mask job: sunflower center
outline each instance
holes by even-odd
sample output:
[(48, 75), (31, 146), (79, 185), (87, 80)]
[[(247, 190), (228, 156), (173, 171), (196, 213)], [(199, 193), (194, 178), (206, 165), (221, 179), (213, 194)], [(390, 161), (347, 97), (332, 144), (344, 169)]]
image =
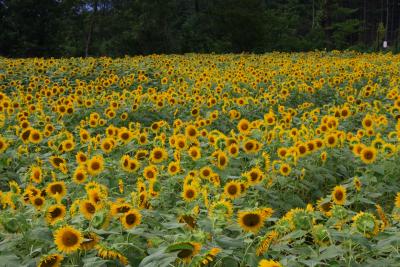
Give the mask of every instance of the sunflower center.
[(258, 178), (258, 174), (254, 172), (251, 172), (250, 175), (251, 181), (256, 181)]
[(54, 164), (58, 167), (62, 162), (63, 164), (63, 160), (60, 158), (54, 158), (53, 160)]
[(117, 209), (118, 213), (125, 213), (129, 211), (130, 209), (130, 207), (128, 206), (122, 206)]
[(59, 184), (54, 184), (56, 185), (52, 185), (51, 188), (51, 192), (54, 194), (58, 193), (61, 194), (63, 190), (62, 186)]
[(366, 151), (364, 154), (365, 159), (370, 160), (373, 158), (373, 153), (370, 151)]
[(155, 151), (154, 156), (155, 159), (161, 159), (162, 157), (162, 152), (160, 151)]
[(94, 205), (90, 203), (86, 203), (86, 209), (90, 214), (94, 214), (96, 210), (95, 206)]
[(126, 220), (127, 224), (131, 225), (135, 223), (137, 219), (136, 215), (134, 214), (129, 214), (126, 216)]
[(60, 216), (62, 213), (61, 209), (57, 207), (58, 208), (55, 208), (52, 212), (51, 210), (50, 214), (52, 218), (56, 218)]
[(154, 174), (153, 171), (147, 171), (146, 174), (147, 177), (151, 179), (152, 178), (154, 178)]
[(35, 205), (37, 206), (41, 206), (43, 204), (43, 200), (40, 198), (36, 198), (34, 201)]
[(84, 177), (83, 173), (79, 173), (76, 175), (76, 179), (79, 181), (81, 181), (85, 178)]
[(125, 140), (129, 139), (129, 133), (123, 133), (121, 136), (122, 139)]
[(249, 227), (253, 227), (259, 224), (261, 220), (260, 216), (258, 214), (250, 213), (251, 214), (247, 214), (243, 217), (243, 221), (244, 225), (248, 226)]
[(343, 199), (343, 192), (342, 191), (339, 191), (335, 192), (335, 198), (340, 201), (341, 200)]
[(62, 240), (63, 244), (67, 247), (71, 247), (77, 244), (78, 242), (78, 236), (75, 234), (71, 232), (67, 232), (63, 235)]
[(224, 166), (226, 162), (226, 158), (222, 156), (219, 158), (219, 164), (223, 166), (223, 164)]
[(253, 143), (249, 142), (248, 141), (245, 145), (246, 150), (252, 150), (254, 147)]
[(92, 162), (91, 167), (93, 170), (96, 170), (100, 169), (100, 164), (97, 162)]
[(194, 250), (186, 249), (182, 249), (178, 254), (177, 256), (182, 259), (190, 257), (192, 255), (192, 251)]
[(186, 191), (186, 197), (189, 198), (193, 198), (195, 194), (193, 190), (191, 189), (190, 189)]
[(229, 189), (227, 190), (230, 195), (235, 195), (237, 192), (238, 191), (236, 186), (235, 185), (231, 185), (227, 188)]
[(55, 266), (55, 265), (57, 262), (57, 257), (55, 256), (49, 256), (51, 257), (47, 257), (40, 265), (42, 267), (50, 267)]

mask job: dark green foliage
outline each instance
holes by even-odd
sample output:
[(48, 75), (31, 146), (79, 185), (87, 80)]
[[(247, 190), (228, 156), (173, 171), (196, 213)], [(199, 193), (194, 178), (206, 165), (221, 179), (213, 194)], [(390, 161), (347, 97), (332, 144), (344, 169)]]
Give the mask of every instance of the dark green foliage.
[(186, 53), (190, 52), (209, 53), (253, 52), (258, 53), (273, 51), (297, 51), (345, 49), (352, 49), (364, 51), (375, 51), (381, 49), (383, 39), (388, 41), (389, 49), (395, 52), (400, 51), (400, 15), (400, 0), (369, 1), (365, 0), (279, 0), (133, 0), (0, 0), (0, 55), (13, 57), (46, 56), (120, 56), (138, 54), (165, 53)]

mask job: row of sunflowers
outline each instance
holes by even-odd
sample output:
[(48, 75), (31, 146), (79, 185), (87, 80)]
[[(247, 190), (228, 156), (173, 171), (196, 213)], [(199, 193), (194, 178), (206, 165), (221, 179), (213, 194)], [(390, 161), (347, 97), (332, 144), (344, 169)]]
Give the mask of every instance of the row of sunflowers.
[(217, 55), (203, 54), (138, 56), (121, 58), (19, 59), (0, 58), (0, 266), (165, 266), (229, 266), (254, 267), (306, 266), (400, 266), (400, 149), (400, 56), (389, 54), (367, 54), (334, 51), (328, 52)]

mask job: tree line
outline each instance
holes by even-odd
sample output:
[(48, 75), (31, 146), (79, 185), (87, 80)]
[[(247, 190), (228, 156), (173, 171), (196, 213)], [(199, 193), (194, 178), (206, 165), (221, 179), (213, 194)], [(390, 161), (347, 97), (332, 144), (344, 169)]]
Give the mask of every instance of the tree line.
[(388, 49), (396, 52), (400, 51), (400, 0), (215, 0), (0, 0), (0, 55), (10, 57), (49, 56), (117, 56), (158, 53), (211, 53), (250, 52), (259, 53), (273, 51), (297, 51), (345, 49), (352, 49), (362, 51), (381, 51), (383, 42), (387, 41)]

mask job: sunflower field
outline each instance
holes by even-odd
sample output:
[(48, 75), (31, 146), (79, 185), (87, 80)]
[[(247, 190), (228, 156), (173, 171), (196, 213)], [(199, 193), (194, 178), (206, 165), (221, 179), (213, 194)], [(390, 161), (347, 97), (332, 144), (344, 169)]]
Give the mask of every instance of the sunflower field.
[(250, 267), (305, 266), (400, 266), (400, 55), (332, 51), (326, 52), (219, 55), (212, 54), (156, 55), (119, 58), (0, 59), (0, 266), (151, 266), (209, 266)]

